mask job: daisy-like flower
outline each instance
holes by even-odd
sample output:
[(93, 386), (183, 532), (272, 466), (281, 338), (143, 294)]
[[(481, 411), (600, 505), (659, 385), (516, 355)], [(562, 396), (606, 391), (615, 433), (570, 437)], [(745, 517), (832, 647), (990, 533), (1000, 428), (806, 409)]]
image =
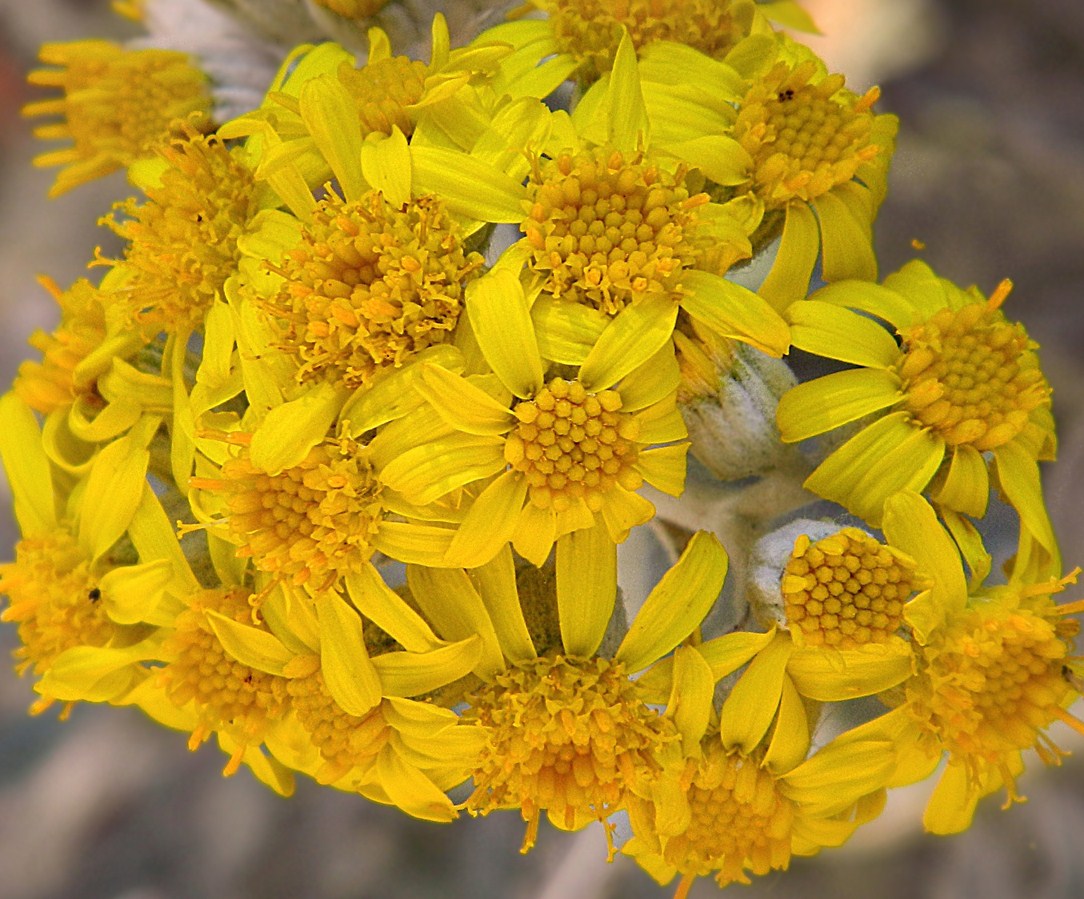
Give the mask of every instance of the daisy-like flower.
[[(484, 814), (503, 808), (518, 808), (528, 825), (522, 851), (533, 846), (542, 813), (559, 829), (576, 830), (621, 810), (638, 776), (657, 770), (656, 753), (677, 736), (672, 723), (647, 704), (634, 675), (649, 668), (695, 630), (721, 590), (726, 571), (726, 553), (707, 532), (695, 535), (676, 564), (653, 589), (612, 655), (599, 650), (617, 602), (615, 547), (602, 529), (593, 527), (557, 549), (555, 576), (531, 570), (517, 579), (512, 553), (505, 548), (493, 561), (467, 575), (460, 570), (408, 568), (408, 585), (415, 603), (447, 640), (478, 633), (483, 639), (483, 653), (475, 673), (483, 683), (468, 695), (464, 720), (481, 727), (487, 738), (473, 774), (475, 789), (466, 804), (471, 813)], [(376, 598), (358, 601), (364, 615), (380, 615)]]
[[(444, 792), (464, 782), (477, 759), (485, 737), (480, 728), (464, 725), (454, 712), (424, 699), (464, 676), (475, 666), (482, 641), (473, 634), (451, 642), (440, 641), (416, 613), (403, 613), (381, 630), (359, 617), (355, 608), (338, 593), (328, 592), (305, 596), (288, 589), (277, 591), (260, 606), (271, 631), (219, 615), (213, 616), (213, 629), (229, 654), (241, 664), (285, 681), (291, 717), (265, 739), (272, 754), (324, 784), (355, 791), (375, 801), (392, 804), (417, 817), (437, 821), (453, 820), (457, 812)], [(374, 569), (350, 581), (348, 596), (377, 595), (390, 592)]]
[(423, 429), (424, 443), (419, 443), (418, 420), (406, 417), (374, 439), (373, 450), (387, 484), (421, 507), (455, 490), (477, 483), (480, 488), (450, 547), (447, 563), (471, 567), (484, 563), (510, 540), (524, 558), (540, 564), (563, 536), (602, 523), (613, 541), (623, 541), (631, 527), (649, 520), (655, 508), (635, 492), (645, 482), (673, 495), (682, 492), (685, 469), (685, 427), (673, 402), (679, 374), (670, 352), (603, 336), (576, 370), (547, 365), (539, 350), (520, 280), (507, 271), (474, 284), (467, 305), (475, 337), (495, 375), (471, 379), (435, 366), (424, 367), (415, 387), (429, 400), (439, 430)]
[(10, 598), (0, 620), (17, 623), (21, 646), (15, 650), (16, 671), (37, 676), (40, 698), (31, 708), (31, 713), (39, 713), (61, 697), (42, 681), (65, 650), (81, 646), (127, 646), (143, 635), (110, 618), (103, 596), (110, 591), (105, 578), (122, 563), (110, 554), (128, 526), (142, 495), (148, 455), (144, 447), (156, 425), (112, 442), (95, 457), (78, 492), (62, 497), (54, 487), (54, 469), (43, 449), (41, 432), (29, 407), (12, 393), (0, 398), (0, 453), (15, 499), (15, 513), (24, 538), (15, 547), (15, 561), (0, 565), (0, 592)]
[(627, 33), (637, 52), (659, 41), (670, 41), (690, 46), (719, 59), (751, 33), (771, 33), (770, 19), (801, 28), (812, 29), (812, 21), (794, 2), (760, 4), (745, 0), (628, 0), (619, 4), (593, 0), (529, 0), (519, 12), (539, 10), (547, 14), (541, 18), (526, 18), (489, 29), (479, 39), (509, 41), (517, 49), (507, 66), (520, 70), (546, 59), (548, 67), (561, 76), (554, 84), (573, 76), (586, 85), (611, 71), (623, 33)]
[[(189, 485), (200, 493), (194, 497), (194, 508), (207, 524), (235, 545), (238, 558), (251, 558), (256, 569), (272, 576), (275, 581), (327, 591), (349, 575), (357, 575), (369, 567), (372, 555), (379, 551), (405, 561), (429, 562), (447, 551), (450, 535), (447, 531), (429, 535), (430, 528), (415, 540), (409, 525), (393, 520), (393, 512), (406, 505), (397, 500), (374, 469), (369, 449), (347, 436), (331, 439), (308, 435), (299, 440), (287, 438), (277, 429), (289, 427), (291, 408), (278, 407), (284, 415), (270, 419), (255, 435), (236, 433), (227, 438), (240, 452), (224, 461), (216, 476), (202, 475), (190, 479)], [(277, 455), (281, 452), (293, 452), (299, 442), (303, 453), (297, 460)], [(274, 444), (269, 451), (264, 444), (270, 440)], [(221, 508), (221, 516), (208, 510)], [(278, 457), (287, 464), (275, 464)]]
[(949, 833), (967, 829), (979, 799), (1004, 786), (1010, 803), (1019, 799), (1015, 779), (1023, 769), (1022, 753), (1033, 748), (1046, 764), (1057, 764), (1062, 754), (1045, 731), (1058, 720), (1084, 734), (1084, 724), (1065, 710), (1078, 695), (1079, 660), (1072, 650), (1079, 623), (1068, 617), (1081, 611), (1081, 602), (1057, 605), (1051, 597), (1076, 580), (1076, 571), (1067, 577), (1025, 582), (1011, 577), (1006, 585), (969, 590), (956, 550), (928, 503), (915, 493), (907, 490), (891, 498), (886, 506), (886, 525), (926, 569), (936, 571), (932, 586), (913, 603), (906, 616), (915, 636), (915, 674), (884, 697), (895, 710), (847, 734), (848, 738), (889, 738), (901, 753), (892, 783), (909, 783), (929, 776), (944, 756), (948, 762), (927, 807), (923, 823), (930, 832)]
[(465, 231), (434, 195), (410, 199), (403, 205), (390, 202), (380, 191), (370, 190), (347, 203), (331, 189), (301, 229), (300, 241), (286, 251), (275, 271), (283, 278), (277, 292), (258, 304), (283, 325), (282, 346), (296, 360), (298, 382), (328, 379), (351, 389), (369, 385), (379, 373), (398, 368), (425, 349), (451, 341), (462, 311), (465, 287), (479, 274), (483, 257), (464, 248)]
[(684, 899), (696, 878), (711, 875), (721, 887), (788, 867), (792, 856), (814, 855), (825, 847), (841, 845), (859, 825), (877, 816), (883, 803), (885, 783), (895, 760), (890, 742), (874, 739), (822, 746), (810, 756), (809, 722), (799, 697), (791, 690), (778, 707), (752, 697), (745, 679), (757, 674), (758, 653), (715, 718), (712, 697), (715, 680), (740, 666), (758, 651), (747, 634), (731, 634), (696, 647), (682, 647), (675, 653), (668, 716), (675, 722), (681, 738), (660, 751), (663, 770), (641, 785), (627, 804), (634, 836), (621, 848), (662, 884), (681, 876), (676, 896)]
[(205, 137), (181, 122), (178, 136), (157, 146), (158, 164), (145, 164), (137, 173), (148, 199), (141, 203), (133, 198), (116, 206), (120, 216), (107, 217), (102, 221), (127, 242), (123, 262), (101, 260), (130, 270), (124, 284), (111, 295), (110, 301), (124, 306), (148, 340), (161, 331), (183, 335), (201, 327), (209, 309), (221, 296), (225, 282), (236, 270), (241, 254), (237, 244), (258, 211), (260, 199), (251, 171), (243, 161), (242, 151), (230, 151), (218, 137)]
[[(749, 202), (720, 205), (690, 187), (696, 162), (677, 153), (655, 154), (640, 90), (635, 54), (627, 38), (620, 44), (614, 69), (603, 88), (579, 105), (570, 120), (559, 112), (538, 123), (528, 176), (523, 186), (509, 185), (506, 173), (473, 165), (479, 180), (473, 184), (456, 174), (456, 154), (411, 146), (418, 186), (474, 208), (480, 218), (494, 223), (515, 223), (525, 236), (502, 254), (497, 266), (520, 272), (543, 341), (566, 341), (570, 331), (582, 342), (639, 307), (633, 318), (652, 310), (652, 339), (665, 341), (673, 331), (677, 308), (721, 335), (740, 340), (777, 357), (789, 347), (789, 334), (779, 315), (760, 296), (722, 276), (735, 262), (750, 255), (748, 235), (756, 225)], [(444, 161), (442, 169), (432, 165), (429, 159)], [(418, 160), (425, 161), (425, 172), (418, 172)]]
[[(795, 347), (858, 366), (799, 385), (782, 397), (777, 415), (783, 441), (794, 442), (862, 420), (858, 433), (828, 456), (806, 481), (806, 488), (845, 507), (876, 526), (886, 499), (901, 488), (928, 492), (939, 506), (981, 518), (985, 511), (990, 489), (989, 464), (996, 469), (997, 483), (1020, 514), (1026, 528), (1055, 556), (1056, 550), (1039, 489), (1037, 460), (1052, 458), (1054, 443), (1049, 390), (1032, 343), (1021, 325), (1008, 321), (1000, 308), (1012, 286), (1006, 280), (987, 299), (974, 288), (964, 290), (937, 276), (924, 263), (913, 261), (879, 285), (850, 281), (829, 285), (788, 310)], [(899, 336), (898, 342), (867, 314), (885, 320)]]
[[(844, 88), (844, 76), (829, 73), (811, 51), (788, 41), (779, 44), (775, 63), (767, 68), (741, 72), (677, 45), (661, 44), (644, 60), (643, 71), (645, 101), (660, 147), (698, 147), (705, 172), (716, 184), (711, 191), (724, 197), (747, 195), (763, 207), (764, 218), (752, 239), (757, 252), (773, 238), (782, 235), (773, 263), (758, 292), (779, 309), (804, 296), (819, 257), (821, 278), (830, 282), (846, 278), (874, 279), (877, 271), (872, 245), (872, 224), (886, 191), (886, 178), (898, 126), (897, 117), (871, 111), (880, 93), (876, 87), (859, 96)], [(675, 78), (694, 87), (676, 93)]]
[(52, 279), (42, 277), (41, 283), (60, 307), (61, 321), (53, 332), (36, 331), (28, 341), (43, 354), (41, 360), (26, 360), (21, 364), (13, 388), (16, 394), (33, 409), (44, 415), (80, 403), (100, 407), (102, 401), (97, 389), (97, 379), (106, 372), (114, 359), (130, 357), (140, 346), (138, 335), (115, 332), (107, 319), (112, 317), (108, 300), (101, 290), (85, 279), (78, 280), (67, 290), (63, 290)]
[(77, 186), (151, 156), (158, 145), (168, 138), (173, 121), (184, 118), (203, 130), (210, 130), (211, 98), (206, 79), (187, 54), (159, 49), (128, 49), (107, 41), (77, 41), (69, 43), (43, 45), (40, 60), (51, 68), (35, 70), (28, 76), (31, 84), (60, 89), (62, 97), (29, 103), (23, 111), (26, 116), (61, 117), (61, 122), (37, 126), (34, 135), (45, 140), (71, 140), (72, 146), (38, 155), (33, 162), (38, 167), (63, 166), (49, 192), (55, 197)]

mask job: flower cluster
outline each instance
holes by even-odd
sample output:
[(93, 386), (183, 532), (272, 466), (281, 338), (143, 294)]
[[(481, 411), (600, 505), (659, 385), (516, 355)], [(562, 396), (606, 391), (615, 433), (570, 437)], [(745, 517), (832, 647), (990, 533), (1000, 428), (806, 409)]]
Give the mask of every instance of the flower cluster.
[[(135, 191), (102, 220), (123, 242), (118, 258), (95, 257), (98, 279), (48, 287), (62, 315), (0, 402), (0, 447), (22, 533), (13, 561), (0, 566), (3, 619), (18, 626), (17, 668), (40, 694), (31, 711), (83, 701), (135, 706), (198, 745), (214, 736), (232, 773), (243, 767), (284, 795), (296, 773), (433, 821), (518, 809), (531, 848), (543, 816), (562, 831), (601, 823), (610, 845), (684, 896), (698, 876), (728, 885), (842, 842), (881, 811), (886, 789), (942, 773), (924, 818), (934, 833), (966, 829), (978, 799), (1002, 788), (1014, 800), (1026, 750), (1057, 763), (1050, 725), (1084, 726), (1068, 712), (1084, 670), (1073, 646), (1080, 603), (1054, 602), (1077, 572), (1065, 574), (1042, 497), (1039, 464), (1055, 455), (1050, 395), (1032, 340), (1002, 310), (1011, 286), (961, 289), (916, 260), (880, 281), (871, 240), (898, 124), (781, 28), (811, 27), (795, 3), (539, 0), (464, 44), (459, 23), (487, 5), (460, 0), (434, 16), (424, 59), (394, 53), (411, 2), (223, 3), (244, 55), (281, 61), (265, 92), (247, 105), (211, 31), (201, 57), (158, 46), (163, 3), (122, 3), (151, 30), (139, 48), (91, 41), (47, 46), (32, 81), (62, 91), (26, 111), (61, 118), (38, 133), (75, 142), (37, 161), (62, 167), (54, 193), (124, 166)], [(993, 583), (982, 527), (992, 491), (1016, 511), (1019, 538), (1002, 582)], [(637, 528), (671, 557), (668, 572), (651, 571), (621, 546)], [(321, 39), (289, 51), (285, 21)], [(786, 360), (793, 348), (809, 358), (801, 382)], [(187, 0), (195, 16), (225, 16)]]

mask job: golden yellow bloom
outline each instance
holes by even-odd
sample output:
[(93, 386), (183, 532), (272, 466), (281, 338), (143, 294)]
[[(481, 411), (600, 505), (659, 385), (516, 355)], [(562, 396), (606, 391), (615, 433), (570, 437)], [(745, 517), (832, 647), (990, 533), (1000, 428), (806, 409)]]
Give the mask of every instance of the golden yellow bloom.
[(826, 646), (848, 649), (886, 641), (902, 627), (904, 604), (915, 590), (915, 563), (898, 551), (855, 528), (845, 528), (812, 544), (808, 536), (799, 536), (784, 570), (781, 583), (786, 621), (791, 631), (800, 633), (804, 644), (811, 647)]
[(1084, 724), (1065, 710), (1079, 694), (1074, 684), (1079, 662), (1072, 649), (1079, 623), (1067, 617), (1081, 611), (1081, 602), (1057, 606), (1051, 597), (1075, 581), (1078, 570), (1063, 578), (1024, 581), (1012, 576), (1004, 586), (979, 587), (966, 583), (958, 551), (927, 502), (910, 490), (893, 496), (887, 504), (885, 526), (925, 570), (934, 572), (932, 585), (912, 602), (904, 615), (913, 632), (915, 674), (883, 697), (895, 710), (849, 733), (848, 738), (888, 738), (900, 748), (894, 784), (907, 783), (929, 776), (945, 754), (948, 762), (927, 807), (924, 822), (928, 830), (940, 833), (956, 832), (969, 826), (978, 799), (1004, 786), (1010, 803), (1019, 798), (1014, 781), (1023, 768), (1022, 751), (1034, 748), (1046, 764), (1057, 764), (1062, 754), (1045, 731), (1054, 721), (1062, 721), (1084, 734)]
[(461, 315), (465, 286), (480, 272), (482, 257), (463, 248), (464, 233), (435, 196), (409, 200), (404, 206), (394, 205), (376, 190), (346, 204), (332, 189), (319, 203), (310, 223), (302, 227), (301, 243), (288, 251), (276, 271), (285, 279), (277, 294), (260, 305), (285, 322), (284, 347), (298, 360), (298, 381), (327, 378), (351, 388), (368, 385), (379, 372), (399, 367), (424, 348), (449, 341)]
[[(416, 387), (431, 404), (430, 422), (415, 415), (394, 423), (372, 442), (385, 481), (416, 505), (425, 506), (458, 488), (473, 485), (479, 491), (461, 521), (447, 563), (472, 567), (486, 562), (509, 540), (524, 557), (539, 565), (562, 536), (603, 521), (613, 541), (622, 542), (631, 527), (649, 520), (655, 508), (635, 492), (645, 482), (676, 496), (683, 487), (686, 444), (678, 443), (687, 433), (674, 403), (679, 371), (668, 351), (601, 340), (577, 372), (546, 374), (518, 279), (504, 271), (502, 276), (479, 280), (467, 303), (478, 344), (497, 375), (464, 377), (433, 365), (425, 366)], [(631, 323), (638, 312), (634, 308), (624, 320)]]
[[(756, 682), (765, 658), (783, 658), (777, 636), (733, 633), (696, 647), (679, 648), (673, 662), (667, 715), (678, 724), (681, 740), (662, 750), (663, 772), (641, 783), (628, 803), (633, 836), (622, 849), (662, 884), (680, 874), (676, 897), (685, 897), (697, 877), (713, 875), (720, 888), (734, 882), (749, 883), (749, 874), (762, 875), (787, 868), (793, 855), (815, 855), (822, 847), (841, 845), (858, 826), (877, 815), (883, 803), (885, 782), (894, 762), (891, 744), (880, 740), (854, 741), (847, 745), (829, 743), (810, 755), (810, 726), (805, 708), (790, 689), (773, 703)], [(714, 682), (741, 667), (752, 657), (752, 661), (725, 701), (716, 725), (713, 704)]]
[(711, 245), (697, 216), (697, 209), (711, 201), (706, 193), (691, 195), (685, 184), (685, 169), (667, 172), (641, 153), (627, 154), (599, 147), (578, 153), (564, 152), (552, 159), (536, 160), (527, 187), (528, 218), (520, 226), (532, 251), (528, 267), (542, 277), (542, 290), (556, 298), (586, 303), (606, 313), (616, 313), (635, 300), (652, 295), (679, 296), (682, 270), (703, 262)]
[[(831, 282), (846, 278), (876, 278), (877, 267), (872, 245), (872, 224), (886, 191), (886, 179), (898, 125), (896, 117), (872, 112), (880, 91), (874, 87), (860, 97), (845, 88), (843, 75), (829, 74), (811, 51), (790, 42), (778, 43), (775, 63), (766, 70), (740, 73), (725, 64), (691, 54), (674, 45), (659, 45), (650, 52), (643, 67), (644, 94), (657, 145), (663, 148), (701, 147), (697, 162), (714, 185), (708, 185), (715, 197), (747, 196), (760, 204), (765, 216), (752, 239), (755, 254), (764, 249), (773, 238), (781, 237), (772, 266), (758, 292), (779, 310), (804, 297), (819, 258), (822, 279)], [(676, 95), (673, 86), (676, 71), (691, 88)]]
[(30, 345), (42, 352), (42, 361), (26, 360), (21, 365), (12, 389), (33, 409), (44, 414), (71, 404), (80, 396), (94, 395), (95, 381), (84, 379), (78, 374), (81, 363), (101, 346), (106, 336), (105, 312), (99, 291), (86, 279), (77, 280), (67, 291), (62, 291), (53, 279), (41, 278), (41, 283), (61, 308), (61, 323), (50, 335), (38, 329), (29, 339)]
[(236, 244), (257, 211), (257, 196), (253, 177), (247, 166), (216, 137), (204, 137), (185, 124), (182, 135), (155, 148), (165, 163), (155, 183), (146, 184), (147, 201), (140, 203), (133, 198), (116, 207), (123, 218), (107, 217), (102, 221), (127, 242), (123, 265), (132, 271), (124, 286), (113, 293), (110, 299), (125, 306), (148, 338), (161, 331), (184, 334), (201, 326), (209, 308), (221, 294), (226, 280), (235, 273), (241, 254)]
[(52, 197), (153, 154), (154, 148), (168, 137), (171, 124), (175, 119), (189, 119), (203, 130), (210, 130), (211, 98), (205, 77), (185, 53), (155, 49), (126, 49), (111, 42), (91, 40), (42, 45), (40, 60), (53, 68), (35, 70), (28, 76), (31, 84), (61, 89), (63, 97), (33, 102), (24, 107), (25, 116), (61, 116), (62, 122), (38, 126), (34, 135), (45, 140), (72, 140), (72, 147), (38, 155), (33, 162), (38, 167), (64, 166), (49, 192)]
[(622, 807), (627, 791), (641, 778), (659, 770), (655, 758), (660, 746), (678, 738), (674, 725), (647, 706), (623, 663), (600, 658), (580, 659), (556, 655), (520, 662), (467, 699), (473, 708), (466, 716), (486, 728), (489, 736), (481, 765), (474, 775), (475, 791), (467, 802), (468, 810), (483, 813), (499, 808), (518, 807), (528, 824), (522, 852), (534, 845), (541, 811), (547, 809), (551, 823), (566, 830), (579, 830), (592, 820), (601, 820)]
[[(40, 677), (63, 651), (75, 646), (105, 646), (117, 633), (117, 626), (107, 617), (97, 578), (91, 574), (89, 559), (69, 531), (59, 529), (51, 535), (25, 538), (16, 545), (14, 562), (0, 565), (0, 592), (9, 596), (9, 604), (0, 615), (0, 620), (17, 622), (21, 646), (14, 651), (17, 672), (22, 675), (28, 671)], [(33, 704), (31, 711), (36, 713), (48, 707), (53, 700), (44, 697)]]
[(188, 743), (193, 751), (214, 732), (224, 732), (236, 741), (237, 747), (223, 772), (228, 776), (237, 771), (249, 746), (258, 746), (265, 740), (269, 727), (287, 714), (287, 679), (248, 666), (229, 655), (213, 626), (213, 615), (223, 615), (237, 622), (250, 623), (252, 618), (251, 590), (237, 587), (220, 587), (201, 591), (188, 597), (186, 609), (179, 614), (162, 650), (162, 656), (166, 663), (159, 676), (169, 699), (179, 707), (192, 706), (198, 722)]
[(612, 67), (623, 28), (627, 30), (634, 46), (639, 49), (655, 41), (668, 40), (694, 47), (713, 57), (721, 57), (752, 30), (756, 4), (742, 0), (632, 0), (615, 3), (602, 0), (535, 0), (535, 5), (547, 12), (555, 45), (560, 52), (569, 54), (581, 64), (580, 79), (591, 82)]
[[(379, 545), (379, 532), (386, 510), (381, 500), (382, 485), (376, 476), (362, 447), (348, 438), (318, 443), (300, 463), (272, 475), (253, 464), (245, 447), (222, 465), (219, 477), (197, 477), (190, 480), (191, 487), (221, 496), (226, 512), (216, 523), (222, 525), (242, 558), (251, 557), (256, 568), (294, 585), (311, 584), (315, 590), (327, 589), (346, 574), (359, 572)], [(247, 443), (246, 437), (234, 435), (233, 442)]]
[[(999, 484), (1024, 519), (1026, 528), (1053, 554), (1057, 552), (1038, 488), (1037, 460), (1052, 457), (1054, 444), (1049, 388), (1040, 369), (1035, 347), (1021, 325), (1007, 321), (1000, 307), (1012, 286), (1006, 281), (987, 299), (974, 289), (963, 290), (936, 275), (923, 263), (914, 261), (886, 279), (883, 286), (850, 280), (827, 286), (788, 310), (795, 347), (859, 366), (801, 384), (782, 397), (777, 415), (783, 441), (794, 442), (872, 416), (854, 436), (829, 455), (806, 481), (807, 488), (842, 505), (876, 526), (886, 498), (900, 489), (928, 490), (935, 503), (977, 517), (984, 515), (990, 489), (986, 452), (996, 467)], [(866, 313), (887, 321), (899, 336), (900, 344)]]

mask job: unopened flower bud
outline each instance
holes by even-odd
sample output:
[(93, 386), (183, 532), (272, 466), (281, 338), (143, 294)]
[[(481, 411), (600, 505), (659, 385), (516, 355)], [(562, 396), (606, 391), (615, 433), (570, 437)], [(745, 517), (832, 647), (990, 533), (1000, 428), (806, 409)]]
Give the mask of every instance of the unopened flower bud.
[(797, 383), (786, 362), (770, 357), (751, 347), (694, 328), (692, 333), (674, 332), (683, 377), (678, 396), (679, 405), (689, 433), (692, 454), (720, 479), (735, 480), (761, 474), (785, 465), (794, 451), (781, 442), (775, 421), (775, 412), (780, 396)]

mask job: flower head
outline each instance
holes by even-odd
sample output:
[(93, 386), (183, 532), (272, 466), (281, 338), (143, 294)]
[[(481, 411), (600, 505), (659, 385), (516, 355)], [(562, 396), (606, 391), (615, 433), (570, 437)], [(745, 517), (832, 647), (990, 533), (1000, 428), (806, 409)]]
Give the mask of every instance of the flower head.
[(284, 280), (277, 293), (262, 306), (286, 324), (283, 345), (297, 359), (299, 381), (327, 378), (352, 388), (368, 384), (380, 372), (399, 367), (426, 347), (450, 341), (461, 314), (465, 287), (479, 272), (482, 257), (463, 248), (464, 233), (434, 195), (411, 200), (401, 206), (394, 205), (375, 190), (348, 204), (332, 191), (319, 204), (310, 222), (302, 227), (300, 244), (287, 250), (278, 271)]
[(158, 49), (126, 49), (108, 41), (78, 41), (62, 44), (46, 44), (41, 48), (41, 61), (52, 68), (35, 70), (29, 77), (31, 84), (61, 89), (63, 97), (30, 103), (23, 109), (27, 116), (61, 116), (61, 123), (38, 126), (34, 133), (43, 140), (70, 139), (73, 146), (37, 156), (34, 164), (41, 167), (64, 166), (50, 191), (51, 197), (152, 155), (156, 147), (168, 138), (173, 121), (190, 118), (201, 130), (210, 130), (211, 99), (205, 77), (186, 54)]
[(111, 300), (128, 308), (131, 317), (149, 337), (160, 331), (183, 334), (201, 326), (211, 305), (220, 297), (226, 280), (235, 272), (241, 255), (237, 243), (259, 208), (255, 182), (248, 167), (216, 137), (204, 137), (185, 125), (182, 136), (156, 148), (162, 162), (146, 185), (147, 200), (143, 204), (131, 199), (117, 207), (123, 218), (110, 217), (102, 220), (127, 242), (122, 265), (131, 271), (124, 285), (112, 294)]
[[(935, 502), (976, 517), (984, 514), (989, 493), (986, 453), (996, 461), (1001, 485), (1032, 531), (1048, 543), (1045, 511), (1030, 499), (1038, 473), (1034, 462), (1052, 453), (1053, 428), (1049, 413), (1050, 393), (1034, 349), (1022, 326), (1008, 321), (1000, 307), (1011, 286), (1006, 281), (987, 299), (973, 289), (963, 291), (916, 260), (885, 280), (884, 287), (850, 281), (828, 286), (789, 310), (795, 346), (821, 355), (861, 366), (800, 384), (781, 399), (778, 416), (783, 441), (794, 442), (871, 416), (851, 439), (829, 455), (806, 481), (807, 488), (843, 505), (873, 524), (879, 523), (884, 500), (900, 489), (928, 490)], [(871, 314), (891, 324), (899, 336), (900, 344), (862, 313)]]

